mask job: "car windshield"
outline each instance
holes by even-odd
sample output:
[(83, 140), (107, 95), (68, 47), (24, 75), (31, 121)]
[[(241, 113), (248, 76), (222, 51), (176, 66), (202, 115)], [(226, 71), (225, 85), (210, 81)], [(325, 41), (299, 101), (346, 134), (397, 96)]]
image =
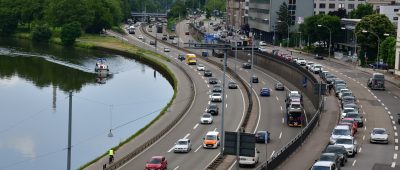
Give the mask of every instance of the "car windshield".
[(352, 118), (358, 118), (358, 114), (352, 113), (348, 113), (348, 115), (347, 113), (345, 117)]
[(203, 118), (210, 118), (211, 116), (211, 114), (205, 113), (207, 114), (203, 114)]
[(314, 166), (313, 165), (312, 170), (330, 170), (330, 167), (328, 166)]
[(340, 135), (349, 136), (350, 135), (350, 131), (345, 129), (334, 129), (333, 131), (333, 135)]
[(373, 132), (373, 134), (386, 134), (386, 131), (383, 129), (374, 129)]
[(301, 108), (301, 104), (295, 103), (296, 104), (292, 104), (291, 103), (290, 108)]
[(334, 155), (322, 154), (324, 155), (321, 155), (319, 160), (322, 161), (334, 161), (335, 157)]
[(347, 108), (346, 110), (345, 108), (343, 112), (345, 113), (354, 112), (354, 109), (352, 108)]
[(211, 109), (217, 108), (217, 105), (213, 104), (212, 104), (208, 107)]
[(200, 64), (198, 64), (198, 67), (204, 67), (204, 65)]
[(148, 162), (151, 164), (161, 164), (161, 159), (157, 158), (153, 158)]
[(331, 146), (332, 147), (327, 147), (325, 152), (328, 153), (342, 153), (343, 152), (342, 148), (334, 146), (333, 147)]
[(178, 141), (178, 143), (176, 144), (181, 145), (185, 145), (189, 142), (187, 141)]
[(336, 78), (334, 77), (336, 76), (330, 74), (326, 75), (326, 78)]
[(353, 123), (353, 120), (349, 119), (344, 119), (340, 122), (349, 123)]
[(336, 143), (339, 144), (352, 144), (352, 140), (350, 139), (340, 139), (340, 138), (336, 140)]
[(221, 96), (221, 94), (217, 93), (215, 93), (211, 95), (215, 96)]
[(343, 98), (345, 96), (352, 96), (352, 92), (346, 92), (342, 93)]
[(215, 135), (207, 135), (205, 139), (208, 140), (216, 140), (217, 139)]

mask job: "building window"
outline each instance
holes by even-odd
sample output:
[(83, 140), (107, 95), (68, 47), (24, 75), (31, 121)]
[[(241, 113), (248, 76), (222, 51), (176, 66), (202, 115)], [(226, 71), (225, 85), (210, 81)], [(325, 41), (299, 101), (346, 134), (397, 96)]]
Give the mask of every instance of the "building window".
[(316, 7), (316, 3), (314, 3), (314, 10)]
[(289, 0), (289, 4), (296, 4), (296, 0)]
[(345, 8), (345, 7), (344, 3), (339, 3), (338, 9), (339, 8)]
[(322, 9), (324, 9), (326, 4), (325, 3), (321, 3), (320, 5), (319, 3), (319, 8)]
[(394, 12), (398, 12), (400, 10), (398, 9), (394, 9)]
[(393, 20), (397, 21), (398, 19), (398, 17), (393, 17)]
[(320, 11), (319, 14), (325, 14), (325, 11)]
[(354, 9), (354, 4), (348, 4), (348, 9)]
[(329, 9), (334, 9), (335, 8), (335, 4), (329, 4)]

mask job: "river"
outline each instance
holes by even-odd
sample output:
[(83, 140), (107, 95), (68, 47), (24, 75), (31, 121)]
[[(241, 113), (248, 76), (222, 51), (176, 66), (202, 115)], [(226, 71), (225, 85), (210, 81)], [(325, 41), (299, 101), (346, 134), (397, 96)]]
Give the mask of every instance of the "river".
[[(68, 93), (72, 91), (72, 168), (76, 169), (89, 161), (106, 152), (110, 147), (115, 146), (151, 121), (171, 99), (173, 94), (173, 88), (166, 79), (152, 68), (133, 59), (102, 52), (83, 49), (66, 48), (54, 45), (33, 44), (29, 41), (9, 39), (0, 39), (0, 151), (1, 155), (0, 164), (0, 169), (14, 170), (41, 169), (55, 170), (66, 169), (67, 163), (68, 115), (68, 108), (69, 102)], [(110, 68), (111, 76), (105, 79), (98, 78), (94, 72), (94, 65), (98, 57), (105, 58)], [(108, 137), (111, 128), (113, 137)]]

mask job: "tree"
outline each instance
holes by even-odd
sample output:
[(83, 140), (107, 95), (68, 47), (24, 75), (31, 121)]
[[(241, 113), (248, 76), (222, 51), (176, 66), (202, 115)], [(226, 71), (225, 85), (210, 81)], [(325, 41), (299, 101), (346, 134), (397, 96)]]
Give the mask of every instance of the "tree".
[(328, 13), (328, 15), (340, 17), (338, 18), (347, 18), (347, 13), (346, 9), (342, 8), (340, 8), (336, 11), (332, 11)]
[(76, 38), (78, 38), (81, 34), (81, 26), (79, 22), (71, 22), (73, 23), (69, 23), (62, 26), (61, 33), (61, 40), (63, 45), (68, 46), (72, 46), (75, 42)]
[[(361, 56), (363, 56), (366, 52), (368, 59), (368, 61), (376, 61), (377, 55), (377, 51), (378, 47), (377, 43), (378, 40), (374, 34), (375, 34), (380, 37), (381, 42), (386, 38), (383, 34), (396, 35), (394, 26), (390, 21), (385, 15), (375, 14), (371, 15), (369, 15), (362, 18), (362, 19), (356, 26), (356, 34), (359, 45), (360, 43), (361, 49)], [(368, 32), (363, 32), (363, 30), (367, 31)], [(363, 62), (366, 60), (360, 60)]]
[(75, 21), (79, 22), (82, 27), (84, 29), (88, 27), (93, 20), (94, 16), (94, 10), (89, 8), (87, 1), (77, 0), (52, 0), (48, 5), (47, 9), (46, 10), (46, 17), (50, 24), (51, 22), (53, 26), (59, 27), (69, 23), (75, 22)]
[(373, 9), (373, 6), (370, 4), (359, 4), (356, 9), (355, 9), (349, 13), (350, 18), (357, 19), (361, 19), (365, 16), (370, 15), (375, 13)]
[(16, 16), (15, 12), (10, 9), (4, 8), (0, 8), (0, 33), (3, 35), (9, 35), (14, 32), (17, 27), (18, 21), (17, 14)]
[(390, 68), (394, 68), (395, 58), (395, 49), (396, 41), (395, 37), (391, 36), (382, 41), (382, 42), (380, 45), (380, 59), (381, 59), (390, 66), (388, 67)]
[(31, 34), (33, 42), (34, 41), (39, 42), (46, 42), (51, 38), (52, 34), (52, 33), (48, 25), (46, 24), (42, 24), (35, 26), (32, 30)]
[(287, 2), (283, 2), (281, 6), (280, 7), (279, 11), (277, 11), (278, 20), (276, 24), (277, 28), (277, 32), (284, 37), (286, 37), (288, 36), (287, 32), (288, 28), (288, 26), (292, 25), (292, 21), (291, 17), (288, 12), (288, 7), (286, 3)]

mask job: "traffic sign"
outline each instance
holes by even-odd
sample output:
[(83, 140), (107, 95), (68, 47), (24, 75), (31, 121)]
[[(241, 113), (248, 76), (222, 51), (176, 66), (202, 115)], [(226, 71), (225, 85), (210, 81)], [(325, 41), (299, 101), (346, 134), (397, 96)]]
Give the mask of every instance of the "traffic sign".
[[(255, 135), (250, 133), (240, 133), (240, 137), (239, 142), (240, 143), (239, 150), (239, 156), (245, 156), (254, 157), (255, 155)], [(237, 138), (238, 132), (233, 132), (225, 131), (224, 151), (224, 154), (229, 155), (236, 155), (237, 153)]]

